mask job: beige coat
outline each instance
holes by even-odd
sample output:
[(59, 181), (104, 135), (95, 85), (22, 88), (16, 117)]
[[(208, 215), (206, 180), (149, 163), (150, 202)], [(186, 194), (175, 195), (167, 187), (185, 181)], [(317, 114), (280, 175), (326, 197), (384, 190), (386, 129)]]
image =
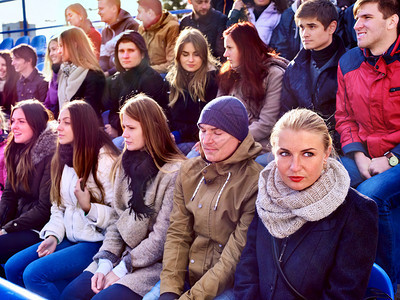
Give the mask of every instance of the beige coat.
[(164, 11), (157, 23), (152, 25), (146, 29), (142, 26), (140, 26), (138, 31), (143, 37), (146, 43), (150, 60), (151, 67), (160, 73), (167, 73), (168, 67), (172, 64), (174, 57), (174, 49), (177, 38), (179, 34), (179, 23), (176, 17), (167, 11)]
[(171, 216), (171, 224), (168, 230), (163, 259), (163, 270), (161, 274), (161, 293), (171, 292), (180, 295), (182, 294), (186, 270), (189, 269), (189, 278), (191, 290), (183, 294), (180, 299), (211, 299), (233, 286), (235, 269), (246, 242), (247, 229), (253, 218), (258, 187), (257, 186), (259, 174), (262, 167), (253, 160), (261, 152), (261, 146), (255, 142), (250, 133), (230, 158), (221, 162), (209, 164), (201, 157), (194, 158), (184, 163), (178, 176), (174, 198), (174, 207)]
[[(278, 120), (280, 109), (280, 102), (283, 76), (287, 65), (287, 60), (273, 58), (268, 62), (269, 69), (269, 73), (264, 79), (263, 83), (265, 90), (265, 95), (262, 107), (259, 112), (253, 112), (248, 108), (250, 107), (247, 99), (245, 99), (240, 89), (240, 85), (236, 85), (229, 93), (229, 95), (236, 97), (245, 105), (249, 118), (249, 130), (255, 140), (263, 146), (263, 152), (267, 152), (270, 151), (269, 139), (273, 127)], [(222, 96), (224, 95), (220, 89), (217, 96)]]
[(151, 205), (156, 213), (149, 218), (135, 219), (135, 213), (129, 214), (128, 202), (131, 196), (126, 176), (121, 172), (117, 173), (115, 184), (115, 201), (113, 202), (114, 216), (114, 221), (107, 229), (106, 235), (102, 245), (98, 253), (94, 256), (95, 261), (86, 270), (94, 273), (97, 269), (97, 261), (101, 258), (109, 259), (115, 267), (123, 256), (125, 263), (130, 262), (126, 266), (130, 272), (116, 282), (129, 288), (138, 294), (144, 296), (158, 281), (162, 266), (161, 262), (162, 258), (167, 229), (169, 225), (169, 218), (172, 207), (175, 183), (181, 163), (167, 163), (163, 167), (154, 180), (149, 186), (146, 191), (145, 200), (145, 205)]

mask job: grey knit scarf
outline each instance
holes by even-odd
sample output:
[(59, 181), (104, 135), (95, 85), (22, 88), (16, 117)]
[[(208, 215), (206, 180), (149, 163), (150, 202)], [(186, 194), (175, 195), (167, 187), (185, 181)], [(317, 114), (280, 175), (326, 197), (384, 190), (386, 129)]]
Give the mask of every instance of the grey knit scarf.
[(338, 208), (344, 201), (350, 186), (350, 178), (345, 168), (335, 159), (329, 158), (327, 162), (327, 167), (321, 174), (318, 180), (312, 185), (304, 190), (298, 191), (289, 188), (282, 180), (277, 169), (275, 162), (272, 162), (261, 172), (259, 180), (259, 190), (256, 202), (256, 206), (257, 212), (265, 227), (267, 228), (271, 235), (277, 238), (283, 238), (289, 236), (297, 231), (308, 221), (318, 221), (328, 216)]

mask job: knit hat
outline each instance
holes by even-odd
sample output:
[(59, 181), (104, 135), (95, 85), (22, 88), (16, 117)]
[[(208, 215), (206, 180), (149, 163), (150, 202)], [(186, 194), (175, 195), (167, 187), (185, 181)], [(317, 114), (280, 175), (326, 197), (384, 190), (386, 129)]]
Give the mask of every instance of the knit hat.
[(205, 124), (213, 126), (226, 132), (238, 139), (239, 141), (243, 141), (248, 134), (248, 117), (246, 109), (242, 102), (236, 98), (231, 96), (223, 96), (215, 99), (208, 103), (203, 109), (201, 113), (197, 124)]
[(125, 70), (121, 65), (118, 56), (118, 50), (119, 44), (123, 41), (133, 42), (143, 55), (143, 59), (147, 61), (149, 61), (148, 50), (144, 39), (141, 34), (140, 34), (136, 31), (131, 30), (127, 30), (121, 33), (115, 46), (115, 61), (116, 69), (120, 72), (126, 71)]

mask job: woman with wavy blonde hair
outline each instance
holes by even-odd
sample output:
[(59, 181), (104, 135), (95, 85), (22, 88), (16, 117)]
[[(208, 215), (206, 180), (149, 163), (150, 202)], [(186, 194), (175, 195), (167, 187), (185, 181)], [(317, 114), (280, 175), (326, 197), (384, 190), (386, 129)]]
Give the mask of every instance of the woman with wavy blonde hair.
[(212, 56), (206, 40), (199, 30), (192, 28), (186, 28), (180, 34), (177, 40), (175, 48), (175, 58), (174, 63), (167, 75), (166, 78), (170, 85), (169, 112), (169, 118), (171, 130), (179, 147), (183, 153), (187, 154), (192, 146), (198, 141), (198, 129), (196, 123), (203, 107), (210, 101), (216, 97), (218, 89), (216, 78), (216, 71), (219, 66), (219, 62)]
[(58, 97), (60, 110), (66, 102), (72, 101), (78, 99), (83, 99), (93, 107), (99, 117), (102, 106), (101, 101), (105, 85), (105, 76), (101, 69), (94, 52), (92, 44), (82, 29), (74, 27), (62, 32), (59, 37), (59, 51), (62, 57), (62, 64), (60, 70), (58, 82)]

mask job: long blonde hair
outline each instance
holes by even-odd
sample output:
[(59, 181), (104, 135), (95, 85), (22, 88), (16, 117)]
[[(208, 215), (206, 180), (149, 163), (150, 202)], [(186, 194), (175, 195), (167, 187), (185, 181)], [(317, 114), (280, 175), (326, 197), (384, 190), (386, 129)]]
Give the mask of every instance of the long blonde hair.
[[(199, 98), (201, 102), (206, 102), (205, 97), (205, 93), (207, 82), (207, 71), (219, 68), (219, 63), (212, 55), (206, 39), (198, 29), (192, 28), (185, 28), (180, 34), (176, 42), (175, 49), (175, 56), (174, 63), (166, 76), (167, 81), (170, 83), (170, 89), (169, 106), (172, 107), (177, 101), (180, 95), (184, 96), (185, 89), (189, 92), (191, 98), (195, 103)], [(191, 78), (188, 78), (187, 70), (186, 72), (179, 61), (186, 43), (192, 43), (202, 61), (200, 69), (195, 72)]]
[(83, 68), (97, 71), (101, 71), (101, 68), (96, 57), (93, 45), (90, 40), (82, 29), (77, 27), (74, 27), (67, 29), (60, 34), (59, 41), (67, 51), (69, 55), (70, 62), (79, 67), (83, 67)]

